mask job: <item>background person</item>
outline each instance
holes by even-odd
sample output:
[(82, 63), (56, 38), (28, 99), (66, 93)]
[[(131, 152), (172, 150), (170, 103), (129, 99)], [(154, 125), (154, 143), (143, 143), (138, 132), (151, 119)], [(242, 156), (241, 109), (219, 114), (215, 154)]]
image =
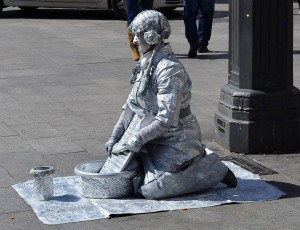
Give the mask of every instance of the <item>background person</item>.
[[(127, 29), (128, 27), (139, 12), (152, 9), (153, 5), (153, 0), (124, 0), (125, 5), (127, 12)], [(140, 57), (140, 55), (136, 45), (133, 44), (133, 35), (128, 32), (128, 38), (130, 45), (130, 46), (132, 53), (132, 58), (134, 61), (138, 61)]]
[[(184, 0), (184, 11), (183, 16), (185, 27), (185, 35), (190, 45), (190, 48), (188, 53), (188, 57), (192, 58), (197, 56), (197, 51), (200, 53), (208, 52), (208, 46), (211, 35), (213, 19), (215, 7), (215, 0)], [(198, 28), (197, 25), (197, 17), (199, 17), (198, 22)]]

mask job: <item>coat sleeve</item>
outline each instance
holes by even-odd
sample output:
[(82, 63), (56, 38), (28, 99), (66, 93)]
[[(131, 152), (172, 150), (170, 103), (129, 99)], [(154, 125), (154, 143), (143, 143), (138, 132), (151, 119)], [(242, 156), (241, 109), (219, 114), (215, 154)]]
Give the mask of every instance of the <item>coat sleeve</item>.
[(183, 87), (186, 83), (185, 71), (181, 64), (167, 60), (162, 60), (158, 65), (156, 70), (157, 80), (157, 96), (158, 112), (155, 118), (165, 124), (166, 126), (171, 127), (171, 126), (176, 127), (178, 123), (181, 108), (182, 96), (182, 91)]
[(142, 128), (136, 135), (137, 141), (144, 144), (160, 136), (168, 130), (172, 126), (176, 127), (178, 123), (180, 111), (181, 109), (182, 89), (185, 84), (185, 72), (181, 65), (177, 63), (166, 60), (162, 60), (158, 65), (156, 70), (157, 82), (157, 98), (158, 112), (153, 121), (148, 125)]

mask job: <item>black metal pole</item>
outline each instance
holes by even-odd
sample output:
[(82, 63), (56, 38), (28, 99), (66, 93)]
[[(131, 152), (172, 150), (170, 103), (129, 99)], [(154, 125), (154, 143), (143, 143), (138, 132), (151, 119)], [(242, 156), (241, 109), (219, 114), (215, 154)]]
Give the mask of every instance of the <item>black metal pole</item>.
[(217, 143), (230, 151), (248, 153), (269, 153), (300, 150), (300, 91), (293, 86), (293, 27), (292, 0), (230, 0), (229, 19), (229, 67), (228, 84), (222, 87), (218, 107), (218, 111), (215, 115), (216, 139)]

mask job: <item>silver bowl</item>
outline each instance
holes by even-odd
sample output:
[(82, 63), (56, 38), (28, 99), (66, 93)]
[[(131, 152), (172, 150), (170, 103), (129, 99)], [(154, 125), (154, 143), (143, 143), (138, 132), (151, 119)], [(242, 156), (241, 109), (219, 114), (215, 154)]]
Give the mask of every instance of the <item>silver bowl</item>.
[(83, 164), (77, 165), (74, 170), (74, 173), (79, 176), (80, 176), (79, 187), (83, 196), (90, 198), (116, 198), (127, 197), (133, 195), (133, 178), (137, 176), (137, 170), (131, 171), (125, 171), (118, 173), (105, 174), (103, 173), (100, 174), (99, 172), (105, 162), (106, 161), (100, 160), (89, 162)]

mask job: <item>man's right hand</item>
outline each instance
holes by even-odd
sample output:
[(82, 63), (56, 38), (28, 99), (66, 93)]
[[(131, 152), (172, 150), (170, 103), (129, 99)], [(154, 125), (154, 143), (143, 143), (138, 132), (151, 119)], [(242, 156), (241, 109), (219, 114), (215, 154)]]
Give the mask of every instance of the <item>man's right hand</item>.
[(111, 156), (113, 147), (118, 141), (116, 137), (111, 136), (105, 144), (105, 147), (107, 152), (109, 156)]

